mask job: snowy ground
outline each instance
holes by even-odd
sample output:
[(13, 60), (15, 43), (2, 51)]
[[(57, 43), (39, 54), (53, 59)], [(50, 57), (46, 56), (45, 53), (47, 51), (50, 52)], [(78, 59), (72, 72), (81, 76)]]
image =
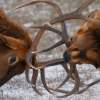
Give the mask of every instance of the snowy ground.
[[(37, 87), (39, 86), (40, 91), (42, 91), (44, 95), (42, 96), (40, 96), (34, 92), (30, 85), (26, 82), (24, 74), (23, 74), (19, 76), (17, 76), (15, 77), (6, 84), (1, 88), (0, 89), (0, 100), (100, 100), (100, 83), (97, 84), (88, 89), (87, 91), (81, 94), (69, 96), (69, 97), (63, 99), (63, 98), (61, 99), (60, 97), (60, 99), (55, 97), (51, 95), (43, 89), (43, 87), (40, 81), (38, 81), (37, 86)], [(94, 81), (92, 80), (100, 79), (100, 70), (96, 70), (92, 65), (80, 65), (82, 66), (77, 66), (77, 67), (79, 71), (80, 76), (83, 81), (84, 79), (86, 84), (87, 83)], [(47, 69), (48, 73), (46, 73), (46, 77), (49, 82), (49, 85), (53, 87), (53, 86), (55, 87), (60, 81), (64, 79), (65, 73), (63, 69), (59, 66), (54, 67), (50, 68)], [(68, 89), (72, 86), (68, 84), (67, 83), (64, 87), (66, 89)], [(57, 77), (54, 77), (55, 76)], [(52, 81), (53, 80), (55, 81)]]

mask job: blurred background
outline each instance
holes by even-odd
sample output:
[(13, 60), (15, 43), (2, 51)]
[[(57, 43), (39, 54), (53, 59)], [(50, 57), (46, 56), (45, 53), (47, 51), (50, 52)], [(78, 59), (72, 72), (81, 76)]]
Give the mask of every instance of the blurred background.
[[(100, 83), (92, 87), (85, 92), (79, 95), (73, 95), (68, 97), (64, 99), (58, 99), (51, 95), (43, 89), (43, 86), (42, 86), (40, 81), (38, 79), (37, 85), (39, 88), (44, 94), (42, 97), (37, 95), (33, 90), (30, 85), (26, 82), (25, 78), (24, 73), (22, 75), (16, 76), (12, 79), (6, 84), (2, 87), (0, 89), (0, 100), (100, 100)], [(17, 6), (31, 0), (0, 0), (0, 8), (5, 10), (6, 14), (16, 20), (23, 24), (34, 38), (38, 30), (30, 28), (28, 27), (33, 26), (43, 25), (43, 24), (48, 22), (51, 19), (57, 16), (57, 15), (52, 7), (48, 5), (43, 3), (41, 5), (41, 3), (34, 5), (25, 7), (20, 9), (13, 12), (12, 10)], [(51, 68), (46, 69), (46, 76), (48, 83), (51, 87), (55, 86), (61, 82), (64, 78), (64, 76), (66, 76), (63, 68), (59, 65), (60, 66), (49, 67)], [(92, 81), (97, 79), (100, 78), (100, 70), (96, 70), (92, 65), (77, 65), (81, 79), (86, 81), (87, 82), (92, 82)], [(72, 11), (79, 7), (81, 4), (82, 0), (51, 0), (49, 1), (57, 3), (62, 10), (63, 13), (67, 13)], [(61, 39), (58, 35), (51, 32), (46, 32), (43, 36), (38, 47), (38, 50), (40, 50), (48, 47), (52, 45)], [(38, 59), (43, 61), (44, 60), (48, 60), (62, 57), (62, 55), (65, 49), (64, 45), (50, 51), (38, 55), (37, 58)], [(66, 23), (68, 28), (68, 32), (70, 36), (74, 36), (73, 35), (77, 30), (82, 22), (83, 21), (77, 20), (73, 20), (71, 21), (67, 21)], [(84, 10), (84, 13), (87, 14), (90, 12), (95, 10), (96, 9), (100, 9), (100, 0), (95, 0), (95, 2), (89, 6), (89, 7)], [(60, 30), (60, 25), (55, 25), (54, 27)], [(69, 88), (70, 86), (69, 84), (65, 84), (65, 86), (63, 87)]]

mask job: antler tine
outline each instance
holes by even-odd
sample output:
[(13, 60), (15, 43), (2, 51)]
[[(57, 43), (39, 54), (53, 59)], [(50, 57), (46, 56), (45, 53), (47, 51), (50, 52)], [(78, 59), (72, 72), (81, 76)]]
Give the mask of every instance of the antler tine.
[(71, 65), (70, 68), (71, 68), (70, 71), (74, 70), (72, 71), (74, 71), (73, 75), (74, 73), (74, 77), (73, 77), (75, 81), (75, 84), (72, 90), (70, 91), (63, 90), (61, 89), (56, 89), (56, 90), (49, 88), (52, 90), (58, 92), (66, 94), (62, 96), (57, 96), (55, 97), (62, 98), (63, 98), (71, 95), (76, 93), (79, 89), (80, 84), (80, 80), (81, 79), (77, 78), (78, 73), (76, 67), (76, 65)]
[(29, 74), (29, 69), (26, 69), (25, 72), (26, 81), (29, 83), (30, 83)]
[(38, 44), (40, 39), (42, 35), (46, 29), (45, 27), (42, 27), (37, 34), (37, 35), (33, 41), (33, 44), (31, 49), (27, 55), (26, 59), (27, 65), (31, 68), (36, 70), (40, 70), (42, 68), (40, 67), (38, 68), (32, 65), (31, 61), (32, 62), (31, 60), (33, 59), (31, 59), (33, 55), (35, 56), (36, 53), (48, 51), (49, 50), (55, 48), (55, 47), (60, 45), (64, 43), (62, 40), (57, 43), (53, 46), (44, 50), (37, 52), (35, 52), (35, 55), (34, 52), (31, 51), (35, 51), (37, 47), (37, 43)]
[[(46, 52), (59, 46), (64, 44), (65, 43), (63, 39), (61, 40), (52, 46), (46, 49), (45, 49), (38, 51), (32, 51), (32, 54), (34, 54)], [(44, 27), (45, 26), (46, 26), (46, 30), (52, 31), (52, 32), (56, 33), (62, 37), (61, 33), (62, 35), (63, 33), (62, 32), (52, 27), (47, 24), (46, 24), (42, 26), (33, 26), (32, 28), (40, 29)]]
[[(43, 83), (44, 87), (49, 93), (53, 94), (54, 93), (49, 90), (49, 87), (47, 85), (45, 81), (45, 73), (44, 73), (44, 68), (49, 66), (54, 66), (54, 65), (63, 64), (64, 63), (64, 60), (63, 59), (55, 59), (55, 60), (46, 61), (46, 62), (37, 62), (38, 65), (35, 66), (38, 66), (39, 65), (39, 68), (41, 72), (41, 79), (42, 79), (42, 83)], [(36, 88), (36, 79), (37, 79), (36, 72), (37, 72), (38, 75), (38, 72), (37, 72), (39, 70), (33, 69), (34, 72), (33, 72), (33, 75), (32, 75), (32, 83), (30, 82), (29, 77), (27, 77), (28, 79), (27, 80), (28, 80), (28, 82), (31, 84), (34, 90), (36, 91), (39, 95), (43, 95), (37, 90), (37, 88)], [(42, 70), (43, 69), (43, 70)], [(67, 72), (67, 71), (66, 71)], [(28, 75), (27, 76), (28, 76)]]
[(25, 74), (27, 82), (32, 85), (32, 87), (36, 93), (39, 93), (37, 94), (41, 95), (43, 94), (39, 92), (41, 91), (37, 91), (39, 90), (36, 88), (36, 83), (38, 75), (38, 70), (33, 69), (33, 70), (32, 74), (33, 72), (31, 80), (29, 78), (29, 69), (27, 69), (26, 71), (25, 69)]
[(68, 66), (66, 66), (66, 63), (63, 63), (62, 65), (67, 73), (67, 75), (63, 82), (55, 89), (55, 91), (59, 90), (57, 89), (61, 87), (70, 79), (72, 73), (70, 71), (68, 68)]
[[(45, 3), (51, 5), (54, 9), (55, 7), (55, 10), (60, 17), (62, 14), (62, 12), (59, 6), (56, 4), (52, 2), (43, 0), (38, 0), (40, 1), (31, 1), (23, 4), (15, 8), (16, 9), (17, 9), (27, 6), (32, 5), (38, 3)], [(64, 22), (62, 23), (62, 27), (63, 33), (62, 31), (63, 34), (62, 35), (65, 41), (68, 39), (68, 35), (66, 30), (66, 26)], [(65, 37), (66, 37), (66, 38), (65, 39)]]
[[(52, 2), (43, 0), (38, 0), (40, 1), (31, 1), (27, 3), (21, 5), (15, 8), (16, 9), (24, 7), (30, 5), (38, 3), (45, 3), (50, 5), (54, 7), (58, 15), (62, 15), (62, 12), (59, 6), (56, 4)], [(68, 35), (66, 29), (66, 24), (64, 22), (60, 24), (62, 24), (61, 27), (62, 25), (62, 30), (63, 32), (62, 33), (64, 34), (61, 34), (65, 42), (68, 40)], [(49, 28), (50, 29), (50, 27), (47, 26), (49, 25), (47, 25), (42, 26), (46, 28), (44, 29), (48, 29)], [(60, 33), (54, 29), (50, 30), (53, 31), (55, 32), (55, 30), (57, 34), (58, 32), (58, 34)], [(36, 39), (35, 38), (35, 40), (36, 40)]]
[[(36, 70), (39, 70), (41, 68), (36, 68), (36, 67), (32, 65), (32, 59), (33, 53), (32, 55), (32, 50), (35, 51), (37, 50), (37, 47), (40, 41), (40, 39), (45, 31), (46, 31), (46, 28), (44, 27), (42, 27), (37, 34), (34, 40), (33, 39), (33, 43), (30, 50), (29, 51), (29, 52), (26, 57), (26, 62), (29, 67)], [(35, 54), (34, 55), (35, 57)]]
[(64, 59), (62, 58), (58, 58), (60, 59), (56, 59), (48, 61), (41, 62), (37, 62), (40, 67), (38, 68), (42, 69), (50, 66), (58, 65), (64, 63)]
[[(45, 69), (42, 68), (40, 71), (41, 73), (41, 79), (45, 89), (49, 92), (49, 93), (54, 94), (54, 93), (50, 91), (50, 89), (54, 91), (56, 90), (58, 93), (60, 91), (57, 91), (57, 89), (61, 87), (63, 85), (64, 85), (67, 80), (64, 81), (54, 90), (47, 86), (47, 84), (45, 80)], [(48, 66), (53, 66), (59, 64), (61, 64), (64, 68), (66, 71), (66, 73), (68, 73), (68, 69), (67, 69), (65, 65), (64, 67), (64, 63), (63, 59), (55, 59), (57, 60), (53, 60), (43, 63), (44, 64)], [(67, 79), (69, 79), (69, 75), (70, 76), (69, 74)]]
[(52, 46), (46, 49), (41, 50), (37, 51), (32, 51), (32, 54), (36, 54), (46, 52), (50, 50), (55, 48), (64, 44), (64, 42), (65, 41), (61, 40)]
[[(59, 64), (63, 65), (64, 68), (68, 74), (68, 75), (65, 79), (56, 89), (51, 89), (53, 88), (48, 87), (45, 81), (45, 76), (44, 69), (39, 70), (41, 71), (41, 76), (42, 82), (44, 86), (44, 87), (49, 93), (54, 94), (54, 93), (50, 91), (50, 90), (62, 93), (63, 93), (67, 94), (63, 96), (55, 96), (58, 97), (63, 97), (68, 96), (78, 91), (78, 89), (80, 85), (80, 80), (78, 75), (77, 70), (75, 66), (72, 66), (70, 70), (68, 70), (64, 64), (64, 63), (63, 59), (56, 59), (58, 60), (53, 60), (46, 62), (44, 62), (40, 63), (44, 65), (42, 66), (53, 66)], [(70, 92), (63, 90), (57, 89), (59, 88), (65, 84), (65, 81), (66, 83), (71, 76), (74, 80), (75, 78), (75, 85), (72, 91)], [(72, 75), (73, 72), (73, 77)]]
[[(46, 62), (42, 62), (39, 64), (45, 67), (49, 66), (53, 66), (64, 62), (64, 60), (62, 59), (57, 59), (55, 60), (51, 60)], [(41, 75), (41, 79), (44, 87), (49, 93), (54, 94), (51, 90), (50, 92), (49, 86), (48, 88), (46, 81), (44, 80), (46, 80), (45, 77), (45, 69), (43, 67), (41, 70), (40, 68)]]
[[(45, 80), (47, 80), (45, 79), (45, 69), (42, 69), (40, 71), (41, 72), (41, 79), (44, 86), (44, 87), (49, 93), (53, 94), (53, 95), (56, 95), (54, 94), (54, 91), (60, 92), (61, 93), (61, 91), (59, 91), (59, 89), (58, 88), (62, 87), (70, 77), (69, 73), (68, 75), (65, 79), (59, 86), (58, 85), (56, 89), (53, 89), (47, 86), (47, 84)], [(65, 70), (66, 70), (67, 73), (68, 73), (68, 70), (65, 69), (66, 66), (63, 66), (63, 64), (61, 64), (62, 66), (64, 67)], [(51, 92), (50, 90), (52, 90)], [(59, 63), (60, 64), (60, 63)], [(52, 91), (53, 91), (53, 92)]]
[[(61, 33), (62, 35), (63, 33), (61, 31), (54, 28), (47, 24), (46, 25), (46, 30), (56, 33), (60, 36), (62, 37)], [(43, 26), (44, 28), (44, 25), (42, 26), (33, 26), (30, 28), (41, 29)]]
[(82, 11), (95, 1), (96, 0), (84, 0), (81, 5), (77, 10), (77, 12), (81, 13)]
[(31, 81), (32, 85), (32, 87), (36, 92), (37, 93), (40, 95), (41, 95), (43, 94), (39, 92), (41, 91), (38, 91), (36, 87), (36, 83), (38, 75), (38, 70), (33, 69), (33, 73)]
[(25, 59), (28, 67), (32, 69), (39, 70), (39, 69), (32, 65), (32, 56), (33, 56), (31, 52), (29, 52), (26, 57), (26, 59)]
[(100, 79), (97, 80), (91, 83), (86, 85), (86, 88), (83, 89), (77, 92), (77, 94), (83, 93), (85, 91), (92, 86), (100, 82)]
[[(14, 9), (18, 9), (29, 5), (36, 4), (36, 3), (45, 3), (50, 5), (54, 7), (57, 13), (61, 13), (61, 11), (59, 7), (57, 4), (50, 2), (51, 1), (39, 0), (39, 1), (30, 1), (31, 2), (26, 3), (19, 6)], [(43, 25), (42, 29), (43, 29), (43, 27), (45, 28), (44, 30), (47, 30), (49, 28), (51, 31), (55, 32), (56, 31), (57, 34), (60, 35), (60, 32), (59, 31), (52, 28), (50, 29), (50, 27), (48, 25)], [(37, 39), (37, 38), (33, 41), (36, 42), (38, 44), (36, 41), (39, 41), (40, 38)], [(42, 33), (44, 33), (44, 32), (41, 32), (41, 36), (40, 37), (42, 36)], [(39, 37), (39, 36), (38, 36)], [(33, 47), (34, 47), (34, 46)]]
[(55, 94), (51, 91), (49, 90), (51, 89), (49, 89), (45, 80), (46, 80), (45, 77), (45, 69), (41, 69), (40, 71), (41, 75), (41, 79), (44, 87), (50, 94)]
[[(25, 72), (26, 79), (28, 83), (32, 85), (32, 87), (36, 93), (39, 93), (37, 94), (42, 95), (42, 93), (40, 93), (36, 87), (36, 83), (38, 75), (38, 69), (36, 69), (35, 67), (33, 68), (32, 69), (33, 73), (32, 71), (32, 77), (30, 81), (29, 76), (29, 69), (26, 69)], [(32, 65), (31, 65), (32, 67), (34, 66)], [(34, 56), (34, 58), (35, 58), (35, 57)]]
[(78, 9), (70, 13), (64, 14), (63, 16), (59, 16), (55, 18), (50, 21), (50, 24), (53, 24), (65, 21), (66, 20), (75, 19), (79, 19), (88, 20), (88, 18), (82, 14), (82, 11), (92, 3), (96, 0), (85, 0)]
[(45, 26), (41, 28), (38, 32), (33, 41), (32, 48), (33, 51), (36, 50), (38, 45), (36, 44), (39, 44), (41, 38), (44, 33), (45, 33), (46, 29), (46, 25), (43, 25)]
[(39, 0), (37, 1), (33, 0), (35, 1), (31, 0), (33, 1), (27, 2), (18, 6), (14, 8), (16, 10), (23, 7), (31, 5), (38, 3), (44, 3), (48, 4), (52, 6), (57, 10), (55, 11), (59, 11), (58, 8), (57, 4), (51, 2), (47, 0)]

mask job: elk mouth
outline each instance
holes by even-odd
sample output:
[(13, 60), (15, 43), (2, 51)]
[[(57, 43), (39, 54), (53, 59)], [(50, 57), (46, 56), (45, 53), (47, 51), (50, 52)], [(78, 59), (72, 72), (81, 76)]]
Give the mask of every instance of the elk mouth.
[(23, 62), (18, 62), (17, 64), (13, 66), (9, 66), (9, 67), (8, 71), (7, 71), (5, 76), (1, 79), (0, 80), (0, 88), (2, 86), (7, 82), (13, 77), (16, 75), (23, 73), (25, 69), (25, 65), (26, 65), (25, 61), (21, 61)]
[[(98, 52), (99, 48), (98, 50), (90, 49), (88, 50), (79, 50), (81, 51), (78, 50), (68, 51), (67, 59), (66, 62), (68, 60), (69, 63), (74, 64), (91, 64), (95, 66), (97, 69), (100, 65), (100, 59), (99, 61), (100, 56), (100, 53)], [(64, 58), (65, 58), (65, 57), (64, 56)]]

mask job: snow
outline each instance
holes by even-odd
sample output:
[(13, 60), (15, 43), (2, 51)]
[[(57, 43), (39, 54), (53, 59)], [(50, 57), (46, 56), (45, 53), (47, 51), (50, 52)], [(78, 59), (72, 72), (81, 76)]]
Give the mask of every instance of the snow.
[[(99, 97), (100, 99), (100, 83), (97, 84), (89, 88), (88, 90), (81, 94), (75, 94), (65, 98), (59, 99), (61, 98), (57, 98), (50, 94), (45, 90), (44, 89), (40, 81), (38, 79), (37, 86), (39, 89), (39, 90), (43, 92), (43, 96), (39, 96), (39, 95), (35, 93), (31, 86), (32, 85), (30, 85), (26, 82), (24, 72), (22, 75), (16, 76), (12, 79), (6, 84), (2, 87), (0, 89), (0, 100), (100, 100)], [(87, 65), (83, 64), (85, 65), (78, 65), (77, 68), (79, 72), (81, 80), (83, 81), (84, 80), (86, 84), (93, 82), (95, 80), (100, 79), (100, 71), (99, 69), (95, 69), (92, 65)], [(49, 86), (54, 87), (62, 81), (60, 80), (63, 80), (65, 76), (65, 73), (62, 67), (60, 65), (58, 66), (51, 66), (51, 67), (46, 69), (46, 79), (48, 80)], [(71, 85), (69, 81), (64, 87), (64, 89), (70, 90), (73, 85), (72, 83)]]

